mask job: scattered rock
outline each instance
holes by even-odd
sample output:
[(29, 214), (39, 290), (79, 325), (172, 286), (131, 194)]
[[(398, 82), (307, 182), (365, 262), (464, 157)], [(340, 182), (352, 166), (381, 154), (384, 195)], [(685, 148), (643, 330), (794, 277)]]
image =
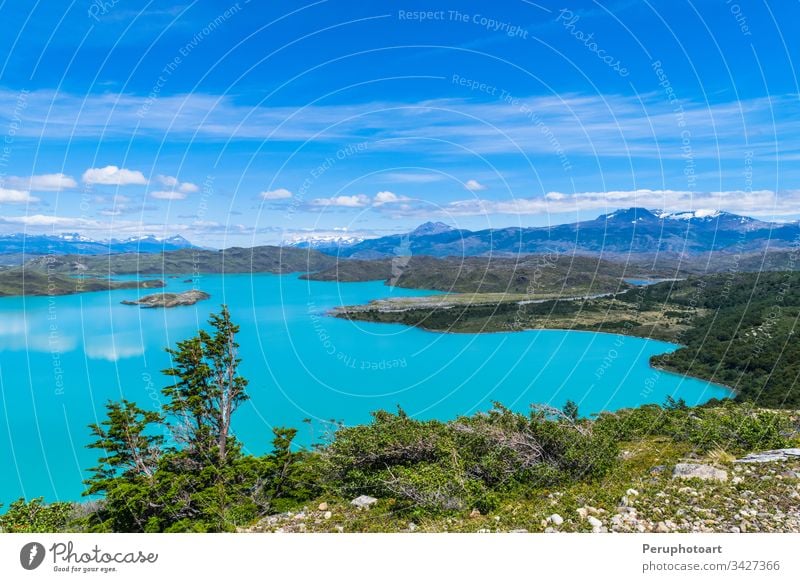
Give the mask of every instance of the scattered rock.
[(710, 480), (721, 481), (727, 481), (728, 477), (727, 471), (719, 469), (709, 465), (690, 463), (678, 463), (675, 467), (673, 473), (673, 478)]
[(332, 515), (332, 512), (330, 511), (325, 511), (324, 515), (323, 516), (325, 520), (331, 519)]
[(630, 497), (631, 496), (637, 496), (640, 494), (639, 493), (636, 489), (630, 488), (626, 491), (626, 495)]
[(379, 501), (375, 498), (370, 496), (365, 495), (361, 495), (350, 502), (350, 504), (360, 509), (367, 509)]
[(751, 453), (740, 459), (733, 461), (736, 463), (762, 463), (780, 461), (785, 461), (800, 458), (800, 448), (788, 448), (784, 449), (771, 450), (757, 453)]
[(319, 504), (318, 509), (320, 511), (326, 511), (328, 510), (328, 506), (327, 502), (323, 502)]
[(511, 530), (510, 533), (528, 533), (528, 530), (526, 529), (513, 529), (515, 530)]
[(549, 522), (557, 526), (558, 526), (562, 525), (564, 520), (563, 519), (559, 514), (552, 514), (548, 519)]
[(575, 510), (582, 519), (586, 519), (589, 513), (587, 508), (586, 507), (582, 507)]
[(603, 525), (601, 521), (595, 517), (593, 516), (588, 516), (587, 519), (588, 523), (594, 528), (599, 528)]
[(416, 531), (417, 527), (417, 525), (413, 522), (409, 522), (407, 527), (410, 532), (412, 532)]
[(476, 508), (474, 508), (469, 515), (470, 518), (474, 518), (473, 519), (481, 516), (481, 512)]

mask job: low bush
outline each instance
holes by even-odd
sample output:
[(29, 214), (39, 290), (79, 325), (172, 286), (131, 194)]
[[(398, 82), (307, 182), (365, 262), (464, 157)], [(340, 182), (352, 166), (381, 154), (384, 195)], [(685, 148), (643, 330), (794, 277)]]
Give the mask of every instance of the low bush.
[(589, 479), (601, 476), (612, 467), (617, 455), (616, 445), (606, 434), (591, 431), (591, 423), (574, 421), (569, 416), (539, 409), (526, 416), (496, 405), (489, 413), (459, 418), (448, 423), (415, 420), (402, 413), (377, 412), (371, 424), (339, 429), (330, 445), (320, 450), (324, 483), (337, 494), (348, 497), (365, 494), (396, 499), (400, 507), (448, 510), (491, 506), (498, 493), (521, 486), (539, 487), (576, 479)]

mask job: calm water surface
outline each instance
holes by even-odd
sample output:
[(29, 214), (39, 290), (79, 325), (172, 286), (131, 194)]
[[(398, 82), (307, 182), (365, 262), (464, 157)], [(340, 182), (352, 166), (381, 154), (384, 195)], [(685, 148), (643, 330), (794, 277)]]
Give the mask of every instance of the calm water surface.
[(344, 284), (302, 281), (295, 275), (256, 275), (202, 276), (194, 285), (183, 277), (167, 278), (167, 291), (183, 291), (194, 286), (211, 294), (212, 299), (193, 306), (164, 310), (121, 305), (120, 300), (136, 298), (140, 291), (126, 290), (59, 297), (1, 298), (0, 305), (0, 500), (5, 504), (19, 496), (43, 496), (49, 501), (79, 499), (86, 468), (94, 466), (98, 453), (86, 449), (89, 423), (101, 421), (106, 401), (127, 398), (145, 406), (159, 406), (165, 377), (159, 372), (170, 364), (164, 348), (193, 335), (222, 302), (228, 304), (234, 318), (241, 326), (242, 373), (249, 379), (251, 400), (241, 407), (235, 418), (235, 431), (251, 453), (268, 451), (273, 425), (289, 425), (299, 428), (299, 443), (307, 444), (319, 436), (328, 420), (360, 423), (369, 420), (369, 411), (401, 405), (410, 416), (445, 419), (490, 408), (492, 400), (524, 412), (532, 402), (561, 407), (568, 398), (578, 402), (582, 414), (663, 401), (668, 394), (694, 404), (729, 394), (720, 386), (654, 370), (648, 366), (648, 357), (674, 349), (673, 345), (657, 341), (588, 332), (542, 331), (474, 335), (432, 333), (399, 325), (352, 322), (324, 316), (327, 309), (386, 297), (420, 295), (428, 292), (388, 288), (379, 282)]

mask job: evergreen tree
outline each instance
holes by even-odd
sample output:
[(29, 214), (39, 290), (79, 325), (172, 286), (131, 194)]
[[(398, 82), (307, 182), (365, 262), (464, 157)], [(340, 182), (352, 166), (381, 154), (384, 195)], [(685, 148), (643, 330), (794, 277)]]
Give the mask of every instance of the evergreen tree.
[(91, 424), (90, 429), (96, 440), (88, 445), (88, 448), (102, 449), (106, 455), (99, 459), (99, 465), (91, 469), (93, 476), (85, 482), (89, 486), (85, 494), (105, 493), (118, 477), (132, 478), (141, 477), (152, 478), (154, 474), (159, 460), (164, 439), (162, 435), (149, 433), (148, 429), (153, 425), (162, 423), (163, 418), (159, 413), (141, 409), (134, 403), (123, 399), (121, 402), (110, 402), (106, 404), (107, 418), (99, 424)]
[(105, 451), (98, 465), (91, 469), (93, 475), (85, 481), (87, 488), (83, 495), (105, 494), (103, 511), (98, 512), (94, 525), (101, 530), (108, 529), (115, 531), (145, 531), (148, 523), (160, 510), (159, 498), (154, 495), (157, 468), (161, 459), (164, 437), (154, 430), (164, 421), (160, 413), (141, 409), (133, 401), (107, 402), (107, 418), (100, 423), (90, 425), (91, 432), (97, 439), (87, 447)]
[(578, 406), (575, 402), (571, 400), (567, 400), (562, 410), (566, 417), (573, 421), (577, 420), (579, 416), (579, 410)]
[[(236, 525), (247, 523), (275, 507), (277, 501), (308, 495), (305, 475), (298, 479), (296, 469), (300, 455), (290, 450), (296, 429), (274, 428), (273, 454), (260, 457), (244, 455), (240, 444), (231, 433), (232, 416), (245, 399), (247, 382), (239, 373), (238, 345), (235, 338), (239, 328), (231, 320), (229, 310), (224, 305), (220, 313), (209, 318), (210, 331), (200, 330), (197, 336), (178, 343), (175, 349), (167, 349), (174, 365), (163, 372), (174, 380), (161, 391), (167, 399), (159, 412), (141, 410), (133, 402), (108, 403), (106, 421), (89, 426), (96, 439), (89, 447), (104, 450), (104, 455), (88, 481), (86, 494), (104, 494), (103, 507), (89, 518), (89, 528), (102, 531), (232, 531)], [(167, 447), (163, 435), (168, 430), (175, 438), (175, 446)]]
[(209, 321), (213, 329), (211, 333), (201, 329), (196, 337), (177, 343), (177, 349), (166, 349), (173, 359), (173, 366), (163, 371), (176, 379), (162, 391), (169, 401), (164, 407), (166, 413), (175, 417), (180, 422), (176, 436), (200, 464), (212, 463), (221, 467), (231, 460), (232, 448), (239, 450), (230, 434), (232, 417), (238, 406), (248, 398), (245, 389), (248, 381), (237, 373), (240, 360), (238, 356), (239, 345), (234, 338), (240, 327), (232, 322), (227, 307), (223, 306), (220, 314), (212, 314)]

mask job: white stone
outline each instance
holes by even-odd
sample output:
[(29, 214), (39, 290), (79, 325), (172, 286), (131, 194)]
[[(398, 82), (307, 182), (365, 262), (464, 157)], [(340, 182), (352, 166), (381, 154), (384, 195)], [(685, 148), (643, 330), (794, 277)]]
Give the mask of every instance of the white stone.
[(800, 448), (787, 448), (785, 449), (780, 449), (748, 454), (748, 455), (741, 459), (738, 459), (733, 462), (740, 463), (761, 463), (777, 461), (783, 461), (800, 458)]
[(547, 520), (557, 526), (558, 526), (562, 525), (564, 520), (563, 519), (559, 514), (552, 514)]
[(594, 528), (598, 528), (602, 527), (602, 523), (600, 520), (593, 516), (589, 516), (587, 519), (588, 523)]
[(365, 495), (361, 495), (350, 502), (350, 504), (359, 508), (359, 509), (363, 509), (368, 508), (375, 504), (378, 500), (373, 497)]
[(673, 478), (688, 479), (697, 478), (695, 479), (718, 481), (727, 481), (728, 477), (727, 472), (709, 465), (690, 463), (680, 463), (675, 466), (673, 473)]

